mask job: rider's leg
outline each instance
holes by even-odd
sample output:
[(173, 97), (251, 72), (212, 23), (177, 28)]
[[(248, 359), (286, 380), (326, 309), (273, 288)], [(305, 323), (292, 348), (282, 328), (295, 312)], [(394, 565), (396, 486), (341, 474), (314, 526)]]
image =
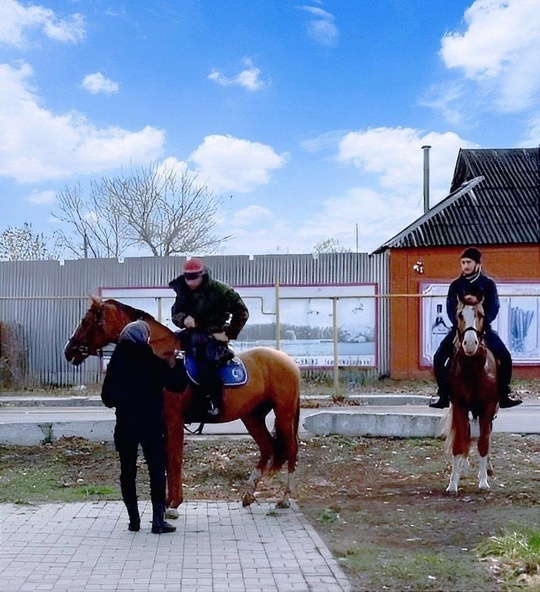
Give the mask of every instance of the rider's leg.
[(219, 374), (219, 368), (214, 364), (208, 363), (203, 382), (201, 384), (207, 399), (208, 409), (207, 408), (209, 415), (213, 416), (218, 415), (221, 406), (222, 392), (222, 383)]
[(434, 356), (434, 372), (438, 387), (438, 400), (428, 405), (433, 408), (447, 408), (450, 404), (450, 391), (448, 381), (451, 361), (453, 353), (453, 348), (454, 332), (450, 331), (441, 342)]
[(115, 447), (119, 455), (120, 464), (121, 468), (120, 473), (120, 481), (122, 496), (128, 514), (129, 520), (128, 530), (135, 532), (140, 530), (140, 517), (138, 508), (136, 488), (137, 460), (138, 442), (117, 423), (114, 435)]
[(512, 374), (512, 360), (511, 355), (505, 345), (496, 332), (491, 330), (486, 333), (485, 339), (486, 341), (486, 346), (490, 349), (495, 357), (499, 361), (498, 374), (499, 406), (502, 408), (509, 408), (523, 403), (519, 400), (510, 398), (510, 386)]
[(165, 521), (165, 500), (166, 488), (165, 465), (165, 451), (164, 438), (159, 425), (156, 429), (150, 429), (141, 442), (149, 473), (151, 498), (153, 511), (152, 528), (151, 530), (153, 534), (173, 533), (177, 528)]

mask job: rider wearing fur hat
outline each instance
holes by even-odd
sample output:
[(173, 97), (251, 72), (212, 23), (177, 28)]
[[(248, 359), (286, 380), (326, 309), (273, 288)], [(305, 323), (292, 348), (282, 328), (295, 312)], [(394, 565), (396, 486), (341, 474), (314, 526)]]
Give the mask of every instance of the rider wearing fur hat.
[(202, 260), (193, 257), (184, 264), (182, 274), (168, 284), (176, 292), (176, 299), (172, 307), (171, 314), (173, 323), (182, 329), (186, 329), (183, 339), (186, 351), (191, 351), (202, 367), (201, 371), (202, 381), (198, 388), (208, 399), (208, 414), (218, 415), (222, 388), (218, 373), (219, 366), (235, 355), (227, 346), (229, 340), (236, 339), (249, 317), (248, 309), (239, 294), (232, 288), (226, 284), (210, 278), (208, 271)]
[(449, 375), (454, 349), (453, 343), (455, 338), (457, 325), (456, 312), (458, 299), (462, 299), (467, 295), (474, 295), (483, 299), (482, 303), (484, 309), (486, 325), (485, 338), (486, 345), (499, 362), (498, 374), (499, 404), (501, 408), (510, 408), (523, 402), (509, 397), (512, 372), (512, 361), (510, 353), (496, 332), (492, 330), (490, 325), (495, 319), (499, 310), (499, 299), (496, 285), (492, 279), (483, 274), (481, 263), (481, 251), (475, 247), (469, 247), (463, 251), (460, 257), (461, 275), (452, 282), (449, 288), (446, 303), (447, 315), (452, 323), (452, 327), (439, 346), (434, 356), (434, 371), (438, 386), (438, 400), (429, 404), (430, 407), (439, 408), (449, 407), (451, 395), (449, 391)]

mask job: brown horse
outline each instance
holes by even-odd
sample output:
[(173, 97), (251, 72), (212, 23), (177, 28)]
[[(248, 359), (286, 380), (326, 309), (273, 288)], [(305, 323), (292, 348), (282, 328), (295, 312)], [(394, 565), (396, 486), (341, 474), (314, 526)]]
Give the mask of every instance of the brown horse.
[[(260, 460), (248, 479), (242, 498), (243, 506), (250, 505), (255, 499), (255, 486), (264, 473), (275, 474), (287, 463), (288, 471), (285, 492), (277, 506), (288, 508), (292, 477), (296, 466), (298, 447), (298, 432), (300, 401), (300, 371), (294, 361), (286, 354), (271, 348), (257, 347), (237, 355), (245, 364), (249, 379), (245, 385), (224, 389), (222, 407), (217, 418), (201, 418), (196, 420), (222, 424), (240, 418), (260, 449)], [(90, 355), (98, 355), (103, 347), (110, 343), (116, 343), (123, 327), (132, 320), (143, 319), (149, 324), (151, 331), (150, 344), (155, 354), (172, 364), (181, 345), (175, 333), (146, 313), (112, 299), (103, 300), (92, 296), (91, 306), (65, 347), (64, 353), (67, 360), (75, 365), (79, 365)], [(167, 497), (168, 517), (178, 516), (176, 509), (183, 501), (182, 475), (184, 424), (192, 412), (194, 396), (189, 386), (183, 393), (164, 392), (164, 409), (167, 446), (167, 473), (168, 493)], [(268, 431), (265, 418), (272, 409), (275, 415), (274, 435)]]
[(472, 296), (466, 296), (464, 301), (459, 301), (457, 309), (457, 329), (454, 345), (454, 354), (449, 378), (452, 397), (451, 399), (449, 441), (453, 459), (450, 481), (446, 491), (456, 494), (461, 473), (468, 462), (468, 456), (472, 438), (471, 427), (476, 438), (479, 457), (479, 467), (478, 476), (480, 489), (489, 489), (488, 478), (488, 459), (493, 420), (497, 412), (499, 398), (497, 384), (497, 363), (491, 351), (485, 346), (484, 339), (485, 323), (482, 302)]

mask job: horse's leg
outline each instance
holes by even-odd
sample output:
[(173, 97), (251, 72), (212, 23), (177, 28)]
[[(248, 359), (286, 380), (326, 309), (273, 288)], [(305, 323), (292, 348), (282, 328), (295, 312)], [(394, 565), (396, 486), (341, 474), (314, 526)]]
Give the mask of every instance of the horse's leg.
[(255, 441), (260, 451), (260, 458), (258, 463), (251, 473), (242, 495), (242, 503), (244, 507), (251, 505), (255, 500), (254, 492), (257, 484), (264, 472), (274, 452), (274, 441), (266, 426), (265, 418), (267, 414), (256, 410), (241, 419), (249, 433)]
[(462, 464), (465, 460), (465, 457), (462, 455), (453, 455), (452, 460), (452, 469), (449, 484), (446, 489), (446, 492), (451, 493), (457, 493), (459, 481), (461, 473)]
[(280, 470), (284, 462), (287, 461), (287, 475), (283, 497), (277, 504), (278, 508), (290, 508), (290, 497), (292, 490), (293, 475), (296, 467), (298, 447), (299, 401), (298, 405), (291, 408), (283, 409), (278, 405), (275, 410), (276, 420), (275, 427), (276, 431), (275, 440), (275, 452), (272, 470), (276, 472)]
[(486, 490), (490, 489), (487, 472), (488, 468), (489, 452), (491, 431), (492, 429), (492, 422), (491, 418), (482, 416), (480, 419), (480, 435), (478, 440), (479, 464), (478, 478), (479, 480), (479, 488)]
[(182, 478), (183, 447), (184, 441), (184, 425), (181, 401), (181, 394), (164, 391), (164, 413), (166, 444), (167, 492), (166, 507), (167, 505), (166, 517), (171, 518), (178, 518), (178, 513), (177, 508), (183, 501)]
[(454, 493), (458, 492), (458, 485), (463, 465), (468, 456), (470, 441), (470, 429), (468, 415), (468, 410), (452, 405), (451, 411), (452, 415), (452, 469), (449, 484), (445, 492)]

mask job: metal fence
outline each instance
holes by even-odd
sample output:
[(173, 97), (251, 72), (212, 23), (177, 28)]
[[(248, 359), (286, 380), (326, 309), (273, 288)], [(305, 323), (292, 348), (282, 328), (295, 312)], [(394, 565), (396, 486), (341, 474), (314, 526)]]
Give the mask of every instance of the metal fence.
[[(100, 382), (102, 374), (99, 358), (89, 358), (82, 366), (75, 368), (64, 359), (63, 351), (65, 344), (89, 307), (89, 297), (107, 288), (166, 288), (170, 280), (180, 274), (185, 257), (164, 257), (160, 258), (131, 258), (120, 261), (113, 259), (92, 259), (61, 262), (55, 261), (0, 262), (0, 323), (2, 350), (0, 354), (0, 384), (8, 385), (11, 379), (24, 387), (81, 385)], [(376, 284), (378, 294), (387, 294), (389, 283), (388, 253), (373, 255), (363, 253), (331, 253), (325, 254), (242, 256), (205, 256), (205, 262), (213, 277), (234, 286), (311, 286)], [(376, 310), (376, 368), (360, 368), (355, 376), (361, 379), (374, 379), (389, 372), (389, 311), (387, 298), (379, 298)], [(353, 368), (343, 375), (354, 378)]]

